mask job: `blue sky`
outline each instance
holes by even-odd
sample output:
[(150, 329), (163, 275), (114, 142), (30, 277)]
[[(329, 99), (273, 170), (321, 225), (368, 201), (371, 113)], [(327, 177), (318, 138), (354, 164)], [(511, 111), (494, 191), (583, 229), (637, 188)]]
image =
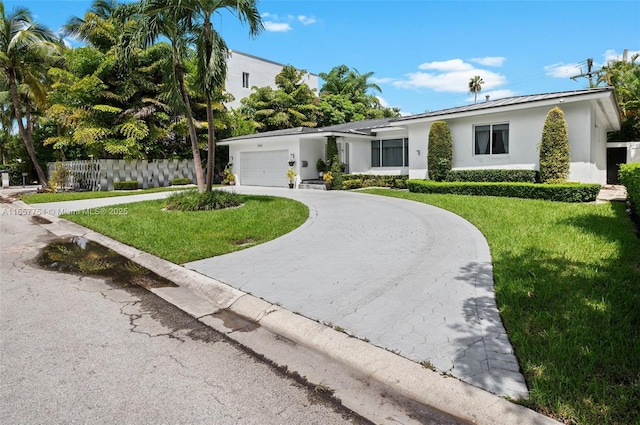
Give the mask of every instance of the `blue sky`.
[[(223, 13), (215, 17), (214, 24), (225, 39), (230, 48), (307, 70), (312, 73), (329, 72), (332, 67), (344, 64), (362, 73), (374, 72), (373, 80), (383, 89), (380, 97), (385, 105), (399, 107), (404, 114), (419, 113), (472, 103), (474, 97), (468, 93), (468, 82), (472, 76), (479, 75), (485, 80), (478, 101), (488, 94), (493, 99), (522, 94), (544, 93), (585, 88), (588, 84), (586, 79), (570, 80), (570, 76), (586, 71), (586, 58), (593, 58), (596, 69), (612, 58), (621, 57), (623, 49), (640, 53), (640, 0), (606, 1), (518, 1), (346, 0), (262, 0), (258, 4), (266, 30), (255, 39), (249, 38), (247, 30), (231, 14)], [(71, 16), (83, 16), (92, 1), (76, 0), (4, 0), (7, 11), (17, 5), (28, 7), (39, 22), (57, 31)]]

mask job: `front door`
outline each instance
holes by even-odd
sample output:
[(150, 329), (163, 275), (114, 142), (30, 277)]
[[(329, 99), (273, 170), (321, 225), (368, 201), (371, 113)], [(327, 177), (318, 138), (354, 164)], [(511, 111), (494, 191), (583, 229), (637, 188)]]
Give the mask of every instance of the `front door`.
[(607, 148), (607, 184), (611, 184), (616, 185), (620, 184), (619, 175), (620, 164), (625, 164), (627, 157), (627, 147), (616, 147), (614, 148)]

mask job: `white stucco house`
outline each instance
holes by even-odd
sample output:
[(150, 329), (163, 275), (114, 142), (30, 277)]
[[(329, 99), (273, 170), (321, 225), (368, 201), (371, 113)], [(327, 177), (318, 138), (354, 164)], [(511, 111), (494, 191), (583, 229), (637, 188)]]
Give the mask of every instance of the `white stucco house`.
[(607, 184), (607, 168), (615, 168), (617, 164), (607, 164), (607, 149), (624, 149), (626, 154), (625, 162), (640, 161), (640, 142), (607, 144), (607, 132), (619, 130), (621, 124), (617, 101), (612, 88), (596, 88), (573, 91), (511, 97), (404, 117), (354, 122), (322, 128), (300, 127), (232, 138), (221, 141), (220, 145), (229, 145), (229, 160), (237, 177), (237, 185), (288, 186), (286, 174), (291, 161), (298, 176), (298, 181), (318, 178), (316, 163), (318, 159), (326, 159), (327, 138), (334, 135), (337, 139), (341, 161), (346, 164), (348, 173), (364, 174), (407, 175), (411, 178), (423, 179), (428, 177), (427, 162), (428, 136), (432, 122), (442, 120), (449, 124), (453, 141), (453, 169), (538, 169), (538, 148), (547, 112), (557, 105), (564, 111), (568, 127), (571, 160), (569, 181)]
[[(275, 78), (282, 70), (285, 65), (269, 60), (235, 50), (231, 50), (229, 58), (227, 60), (227, 75), (225, 83), (225, 90), (234, 96), (234, 100), (225, 104), (229, 108), (236, 108), (240, 106), (241, 99), (249, 96), (252, 92), (252, 87), (265, 87), (269, 86), (276, 89)], [(318, 91), (319, 83), (319, 78), (317, 74), (308, 73), (304, 78), (304, 82), (312, 89)]]

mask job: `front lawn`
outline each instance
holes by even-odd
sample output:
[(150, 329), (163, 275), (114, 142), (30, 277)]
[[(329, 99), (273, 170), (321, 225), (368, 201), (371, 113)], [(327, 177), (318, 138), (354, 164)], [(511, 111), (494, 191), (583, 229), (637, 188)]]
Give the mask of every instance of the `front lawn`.
[(163, 211), (164, 200), (147, 201), (120, 205), (104, 209), (95, 209), (91, 212), (104, 211), (104, 214), (68, 214), (60, 216), (127, 244), (178, 264), (228, 253), (274, 239), (295, 229), (305, 222), (309, 214), (306, 206), (294, 200), (272, 197), (240, 195), (245, 204), (239, 207), (212, 211)]
[(460, 215), (475, 225), (486, 237), (491, 250), (497, 302), (507, 331), (530, 389), (530, 399), (525, 404), (548, 415), (571, 423), (588, 424), (640, 424), (640, 243), (623, 203), (579, 204), (507, 198), (451, 195), (429, 195), (378, 189), (368, 193), (404, 198), (437, 206)]
[(75, 192), (34, 193), (21, 195), (20, 198), (24, 203), (31, 204), (81, 200), (99, 198), (117, 197), (171, 191), (193, 189), (193, 186), (184, 186), (180, 186), (162, 187), (138, 190), (99, 191)]

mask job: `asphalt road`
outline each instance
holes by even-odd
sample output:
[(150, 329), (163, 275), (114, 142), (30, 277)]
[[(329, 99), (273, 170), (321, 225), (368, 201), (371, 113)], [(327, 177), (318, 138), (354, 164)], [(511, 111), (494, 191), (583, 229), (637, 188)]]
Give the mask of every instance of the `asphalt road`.
[(73, 423), (96, 424), (327, 424), (360, 423), (364, 421), (320, 397), (318, 389), (308, 388), (270, 365), (257, 359), (224, 337), (146, 290), (136, 287), (120, 287), (103, 279), (46, 271), (36, 265), (34, 259), (45, 245), (55, 238), (33, 222), (31, 216), (7, 212), (13, 206), (0, 203), (0, 424), (50, 424)]

